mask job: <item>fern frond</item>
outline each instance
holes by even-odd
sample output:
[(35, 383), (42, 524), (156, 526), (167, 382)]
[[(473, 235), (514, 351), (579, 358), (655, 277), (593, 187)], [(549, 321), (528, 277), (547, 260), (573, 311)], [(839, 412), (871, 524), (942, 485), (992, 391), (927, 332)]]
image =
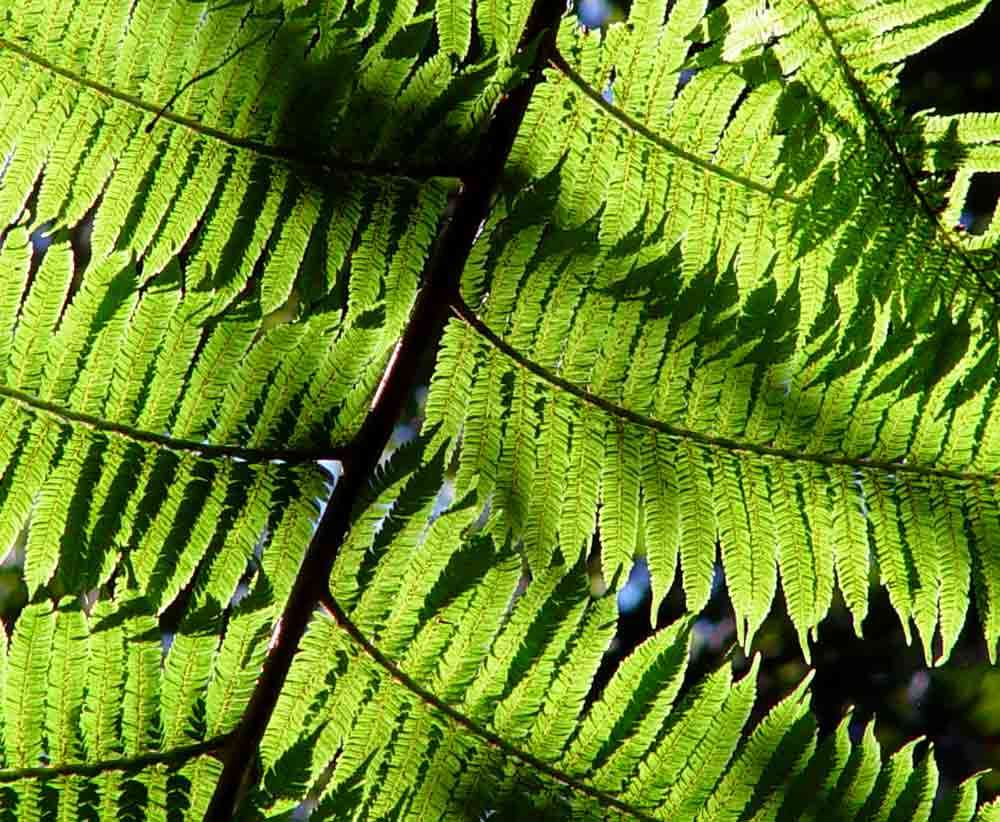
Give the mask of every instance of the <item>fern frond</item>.
[[(0, 770), (0, 781), (14, 789), (5, 795), (6, 806), (22, 818), (78, 818), (81, 813), (103, 816), (156, 814), (166, 805), (167, 773), (221, 749), (224, 735), (205, 735), (205, 728), (183, 727), (197, 701), (204, 698), (203, 678), (176, 677), (191, 665), (210, 666), (215, 639), (208, 635), (209, 657), (182, 638), (168, 653), (165, 677), (161, 680), (161, 645), (158, 627), (141, 600), (127, 595), (116, 603), (100, 601), (88, 615), (72, 598), (27, 607), (18, 618), (9, 649), (5, 651), (4, 769)], [(164, 687), (162, 709), (159, 701), (161, 681)]]
[[(529, 122), (555, 121), (567, 153), (561, 158), (527, 130), (514, 146), (512, 174), (532, 178), (479, 238), (465, 293), (451, 308), (469, 327), (450, 327), (428, 416), (459, 451), (459, 488), (492, 493), (534, 568), (544, 567), (559, 550), (569, 558), (598, 536), (608, 574), (626, 566), (636, 549), (641, 499), (653, 588), (662, 595), (671, 585), (678, 553), (690, 607), (706, 600), (718, 540), (744, 643), (767, 614), (780, 578), (804, 646), (829, 607), (835, 579), (860, 626), (873, 559), (908, 635), (912, 619), (928, 658), (939, 627), (947, 633), (942, 660), (953, 645), (964, 578), (980, 591), (987, 644), (996, 644), (988, 607), (992, 534), (988, 498), (1000, 464), (991, 444), (996, 424), (992, 310), (976, 277), (988, 241), (952, 237), (937, 220), (940, 205), (957, 215), (973, 175), (994, 163), (988, 119), (919, 118), (912, 128), (861, 101), (893, 105), (885, 94), (892, 63), (854, 66), (820, 17), (827, 12), (808, 3), (770, 10), (748, 2), (699, 20), (701, 10), (637, 4), (627, 25), (593, 33), (563, 21), (557, 70), (534, 100)], [(577, 172), (601, 151), (614, 180), (632, 163), (659, 170), (642, 190), (641, 218), (615, 227), (622, 208), (602, 175)], [(928, 6), (890, 21), (884, 30), (962, 25), (965, 11)], [(661, 83), (661, 70), (674, 75), (653, 133), (629, 95)], [(668, 70), (637, 54), (635, 42), (673, 41), (683, 20), (677, 59)], [(956, 577), (943, 585), (933, 543), (947, 531)], [(558, 516), (533, 493), (556, 485), (568, 488)], [(690, 158), (658, 139), (673, 129), (690, 140)], [(566, 103), (566, 84), (596, 104), (589, 115)], [(691, 31), (709, 46), (685, 62), (683, 42)], [(766, 170), (767, 194), (739, 175), (753, 166)], [(840, 35), (867, 42), (846, 20), (858, 12), (844, 9)], [(827, 38), (825, 50), (800, 48), (799, 38)], [(791, 82), (766, 62), (787, 58)], [(659, 501), (666, 489), (680, 497), (675, 511)], [(916, 184), (916, 168), (947, 180)], [(464, 413), (451, 400), (459, 391), (470, 397)], [(913, 175), (891, 175), (903, 161)], [(607, 142), (609, 122), (622, 133)]]
[[(884, 763), (870, 728), (859, 746), (849, 742), (846, 719), (832, 736), (820, 741), (806, 701), (808, 678), (747, 736), (742, 734), (755, 698), (755, 663), (750, 673), (734, 684), (727, 664), (677, 701), (688, 654), (690, 620), (656, 633), (629, 656), (598, 697), (587, 696), (601, 655), (611, 638), (613, 599), (593, 600), (571, 568), (558, 569), (525, 582), (505, 548), (494, 556), (495, 525), (473, 536), (445, 527), (446, 539), (432, 533), (460, 511), (437, 518), (424, 533), (430, 555), (444, 549), (464, 571), (451, 576), (430, 603), (421, 629), (400, 635), (367, 620), (364, 607), (342, 608), (333, 598), (311, 624), (267, 736), (265, 788), (254, 797), (276, 814), (311, 785), (347, 819), (391, 813), (422, 819), (464, 818), (471, 808), (515, 806), (583, 818), (603, 818), (609, 811), (638, 819), (795, 819), (821, 787), (824, 813), (849, 816), (864, 807), (889, 815), (909, 809), (919, 817), (930, 812), (937, 772), (930, 755), (914, 763), (912, 744)], [(948, 798), (937, 813), (969, 814), (974, 779)], [(379, 778), (354, 782), (354, 777), (375, 772)], [(405, 528), (398, 533), (409, 551), (409, 539)]]
[[(440, 102), (418, 77), (432, 55), (419, 46), (394, 91), (372, 113), (374, 73), (353, 80), (349, 63), (378, 70), (381, 50), (401, 38), (418, 45), (427, 21), (404, 15), (386, 29), (376, 26), (368, 48), (339, 52), (341, 85), (331, 94), (321, 128), (340, 135), (341, 149), (312, 149), (295, 121), (314, 92), (310, 84), (321, 55), (310, 51), (310, 37), (333, 41), (353, 35), (353, 21), (276, 9), (251, 13), (239, 3), (205, 13), (199, 6), (145, 3), (132, 10), (112, 4), (91, 21), (71, 4), (54, 4), (51, 13), (0, 9), (9, 24), (0, 47), (1, 73), (18, 93), (5, 97), (3, 143), (7, 148), (4, 262), (4, 398), (57, 425), (35, 425), (11, 454), (8, 531), (20, 531), (46, 469), (56, 472), (42, 492), (29, 564), (32, 590), (49, 581), (56, 563), (57, 532), (81, 470), (90, 466), (104, 481), (98, 506), (110, 506), (121, 456), (81, 462), (91, 440), (61, 437), (82, 428), (155, 449), (256, 461), (309, 461), (338, 454), (328, 443), (349, 437), (407, 315), (448, 188), (392, 170), (378, 157), (345, 157), (353, 126), (419, 120)], [(495, 99), (498, 90), (486, 81), (450, 93), (450, 104)], [(204, 547), (187, 557), (165, 593), (168, 602), (193, 573)], [(46, 231), (54, 242), (35, 253), (24, 225)], [(87, 263), (66, 239), (82, 226), (88, 236)], [(351, 352), (362, 338), (370, 356), (349, 361), (334, 340)], [(302, 278), (320, 251), (326, 267), (318, 279)], [(323, 302), (328, 317), (296, 313), (303, 300), (309, 308)], [(176, 511), (185, 488), (179, 487), (161, 512)], [(365, 308), (345, 321), (336, 310), (346, 305)], [(392, 327), (373, 329), (383, 311)], [(33, 449), (30, 472), (19, 453)], [(481, 78), (486, 62), (468, 68)], [(475, 134), (484, 113), (463, 134)], [(49, 359), (40, 341), (52, 337)], [(33, 105), (46, 117), (26, 116)], [(321, 332), (327, 346), (305, 332)], [(39, 195), (24, 209), (32, 187)], [(139, 472), (138, 491), (150, 473)]]
[[(993, 249), (1000, 223), (971, 238), (952, 230), (977, 176), (1000, 168), (996, 116), (903, 117), (894, 93), (899, 61), (979, 16), (985, 2), (759, 0), (635, 0), (626, 19), (588, 31), (556, 2), (274, 0), (0, 3), (0, 553), (22, 545), (29, 602), (1, 644), (0, 806), (20, 818), (205, 818), (234, 773), (262, 772), (243, 798), (246, 813), (287, 817), (307, 796), (336, 818), (454, 819), (499, 808), (566, 818), (799, 819), (821, 809), (843, 818), (969, 818), (975, 811), (975, 779), (937, 801), (934, 755), (914, 741), (885, 761), (871, 727), (853, 744), (846, 723), (820, 740), (801, 685), (750, 731), (759, 660), (740, 678), (727, 666), (685, 688), (690, 617), (640, 644), (598, 694), (594, 684), (615, 630), (615, 598), (592, 596), (584, 565), (614, 591), (638, 553), (645, 553), (657, 607), (679, 572), (689, 611), (708, 602), (720, 556), (743, 645), (750, 645), (780, 586), (805, 653), (838, 588), (860, 627), (874, 571), (910, 636), (943, 661), (956, 645), (973, 591), (992, 660), (997, 649), (1000, 532), (1000, 405)], [(445, 325), (421, 437), (369, 477), (402, 403), (379, 404), (412, 388)]]

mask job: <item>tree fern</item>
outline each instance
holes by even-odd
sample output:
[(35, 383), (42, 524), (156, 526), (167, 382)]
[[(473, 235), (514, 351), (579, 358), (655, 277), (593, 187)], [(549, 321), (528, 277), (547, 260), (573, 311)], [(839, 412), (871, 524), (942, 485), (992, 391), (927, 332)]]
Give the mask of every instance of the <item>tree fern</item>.
[[(975, 175), (996, 169), (996, 116), (904, 116), (894, 87), (900, 61), (978, 17), (986, 3), (865, 3), (635, 0), (625, 21), (587, 31), (558, 2), (275, 0), (225, 3), (41, 1), (0, 5), (0, 548), (23, 549), (28, 597), (1, 654), (0, 809), (13, 818), (286, 818), (307, 800), (317, 818), (456, 818), (526, 809), (556, 818), (793, 819), (990, 818), (995, 806), (976, 807), (976, 777), (939, 797), (935, 759), (919, 740), (884, 758), (870, 727), (853, 743), (846, 720), (822, 739), (808, 707), (809, 677), (759, 721), (752, 721), (758, 660), (741, 679), (726, 665), (685, 686), (692, 617), (675, 622), (638, 647), (600, 687), (597, 673), (615, 630), (615, 598), (591, 594), (587, 563), (613, 591), (644, 552), (658, 605), (679, 571), (690, 612), (707, 603), (719, 554), (744, 647), (751, 645), (780, 587), (806, 656), (838, 588), (860, 631), (873, 569), (928, 659), (947, 661), (974, 595), (991, 659), (997, 642), (998, 541), (995, 224), (976, 236), (952, 231)], [(394, 425), (433, 358), (423, 435), (386, 457)]]

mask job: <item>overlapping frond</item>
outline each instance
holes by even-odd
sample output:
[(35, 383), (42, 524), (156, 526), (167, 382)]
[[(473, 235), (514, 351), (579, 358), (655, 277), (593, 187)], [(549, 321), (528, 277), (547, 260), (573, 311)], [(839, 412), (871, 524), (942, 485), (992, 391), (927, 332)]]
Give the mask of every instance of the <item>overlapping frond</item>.
[(519, 43), (532, 7), (530, 0), (512, 0), (508, 2), (489, 0), (474, 4), (457, 0), (439, 0), (435, 5), (435, 20), (442, 51), (464, 61), (477, 38), (485, 51), (495, 51), (501, 60), (510, 61)]
[[(322, 31), (315, 20), (255, 13), (252, 6), (236, 2), (208, 12), (203, 4), (140, 4), (134, 9), (110, 5), (100, 31), (84, 4), (39, 4), (38, 16), (9, 8), (1, 54), (7, 82), (5, 202), (0, 222), (73, 227), (86, 218), (94, 224), (88, 241), (97, 260), (120, 248), (141, 259), (143, 283), (157, 276), (181, 249), (186, 255), (185, 282), (190, 289), (214, 291), (216, 310), (231, 304), (249, 284), (257, 286), (264, 314), (285, 306), (296, 285), (314, 299), (334, 286), (358, 228), (371, 210), (395, 206), (400, 196), (393, 183), (407, 174), (379, 166), (379, 142), (353, 141), (357, 130), (416, 120), (428, 104), (429, 89), (406, 86), (418, 82), (421, 51), (431, 25), (417, 22), (401, 33), (404, 71), (397, 70), (392, 84), (384, 76), (387, 60), (378, 49), (365, 51), (362, 40), (339, 56), (345, 64), (330, 72), (330, 43), (354, 33), (348, 22), (324, 17)], [(317, 76), (323, 71), (346, 80), (338, 94), (324, 87), (324, 111), (316, 112)], [(311, 247), (313, 272), (305, 283), (297, 275)], [(337, 146), (365, 145), (367, 155), (340, 156)], [(383, 108), (374, 117), (358, 116), (378, 105)]]
[[(4, 717), (12, 729), (5, 812), (34, 816), (157, 818), (177, 809), (202, 819), (222, 766), (213, 756), (243, 713), (274, 628), (330, 487), (321, 460), (335, 459), (360, 426), (387, 361), (406, 323), (454, 179), (468, 168), (480, 129), (516, 71), (493, 51), (457, 67), (434, 41), (434, 14), (405, 4), (392, 11), (341, 4), (144, 2), (93, 6), (54, 1), (0, 6), (0, 152), (3, 158), (0, 208), (0, 553), (23, 545), (28, 594), (34, 601), (18, 620), (12, 642)], [(509, 52), (528, 6), (522, 3), (494, 39)], [(46, 603), (65, 591), (99, 601), (85, 613), (68, 598), (55, 609)]]
[[(902, 51), (876, 61), (867, 51), (913, 27), (908, 49), (968, 21), (982, 6), (891, 6), (888, 24), (868, 6), (855, 14), (880, 30), (866, 40), (850, 9), (819, 9), (838, 17), (832, 28), (807, 2), (776, 29), (772, 17), (793, 14), (782, 4), (725, 4), (703, 20), (701, 4), (635, 2), (628, 20), (601, 33), (566, 22), (559, 34), (560, 54), (514, 148), (512, 175), (535, 182), (514, 196), (483, 231), (443, 346), (428, 403), (428, 417), (459, 452), (458, 489), (492, 496), (535, 569), (546, 568), (556, 550), (570, 563), (599, 535), (607, 578), (626, 569), (641, 542), (651, 569), (655, 604), (667, 592), (679, 564), (691, 609), (707, 601), (718, 546), (744, 642), (749, 642), (781, 585), (803, 643), (827, 612), (836, 583), (861, 629), (872, 571), (879, 575), (908, 633), (914, 624), (928, 658), (946, 659), (964, 621), (970, 587), (975, 591), (991, 656), (1000, 635), (994, 613), (996, 533), (996, 305), (990, 294), (996, 228), (970, 238), (953, 229), (973, 176), (997, 167), (991, 116), (921, 117), (905, 127), (886, 90)], [(830, 75), (854, 97), (849, 117), (814, 78)], [(801, 48), (800, 63), (786, 63), (791, 42), (823, 35), (829, 44)]]
[[(515, 802), (559, 817), (669, 819), (929, 818), (938, 782), (933, 758), (912, 743), (884, 762), (871, 730), (852, 745), (847, 723), (820, 741), (801, 686), (747, 736), (757, 669), (736, 682), (726, 667), (681, 694), (690, 625), (684, 620), (641, 645), (598, 693), (592, 686), (615, 627), (613, 598), (592, 599), (579, 559), (599, 539), (604, 578), (614, 586), (643, 545), (658, 603), (679, 567), (691, 611), (705, 603), (719, 552), (744, 643), (749, 643), (781, 587), (805, 647), (839, 587), (859, 626), (875, 569), (909, 633), (912, 621), (928, 656), (948, 657), (974, 591), (992, 656), (999, 635), (1000, 521), (994, 226), (971, 238), (952, 229), (975, 175), (998, 168), (996, 117), (902, 117), (891, 93), (898, 61), (977, 16), (984, 3), (732, 0), (707, 13), (705, 0), (635, 0), (626, 21), (588, 32), (567, 15), (506, 167), (509, 186), (478, 231), (426, 403), (429, 429), (349, 505), (354, 524), (337, 553), (324, 613), (315, 613), (278, 698), (259, 752), (263, 775), (244, 805), (278, 818), (314, 798), (320, 817), (455, 819)], [(497, 102), (537, 66), (523, 36), (532, 2), (204, 2), (40, 0), (0, 4), (0, 550), (21, 546), (30, 598), (1, 657), (0, 808), (21, 818), (203, 818), (223, 767), (216, 755), (247, 708), (332, 483), (321, 461), (340, 457), (362, 428), (452, 209), (458, 176), (475, 189), (480, 136)], [(976, 809), (974, 779), (938, 801), (935, 818), (969, 819)]]
[[(205, 563), (216, 602), (226, 604), (258, 547), (280, 537), (275, 507), (281, 499), (321, 496), (324, 472), (304, 459), (322, 455), (322, 439), (301, 440), (314, 449), (283, 450), (277, 428), (291, 426), (293, 408), (318, 409), (325, 398), (309, 398), (304, 386), (284, 393), (279, 373), (304, 347), (309, 324), (288, 324), (265, 330), (246, 312), (208, 321), (199, 315), (207, 303), (192, 292), (182, 296), (167, 283), (140, 289), (136, 265), (120, 253), (75, 272), (69, 244), (51, 244), (34, 268), (32, 247), (23, 228), (8, 232), (0, 261), (4, 289), (3, 335), (9, 342), (2, 356), (3, 474), (0, 507), (0, 543), (6, 553), (27, 528), (25, 573), (30, 594), (52, 582), (58, 568), (58, 591), (85, 591), (107, 580), (122, 555), (144, 591), (165, 609)], [(326, 325), (332, 335), (342, 324), (334, 317)], [(314, 332), (323, 330), (319, 317), (311, 323)]]
[[(157, 599), (141, 595), (125, 573), (111, 583), (117, 592), (83, 608), (75, 596), (28, 605), (20, 614), (4, 655), (2, 762), (0, 777), (4, 792), (3, 811), (18, 819), (167, 818), (168, 812), (192, 819), (202, 819), (221, 767), (217, 757), (246, 705), (267, 646), (318, 515), (314, 501), (288, 500), (274, 522), (271, 543), (248, 572), (244, 561), (238, 562), (239, 603), (222, 600), (213, 586), (230, 571), (217, 560), (205, 584), (197, 586), (178, 625), (168, 627), (158, 617)], [(234, 541), (232, 550), (242, 554), (243, 547)]]
[[(597, 693), (592, 682), (616, 626), (613, 596), (593, 599), (579, 569), (554, 568), (527, 578), (501, 529), (475, 522), (477, 508), (463, 499), (438, 515), (427, 467), (406, 482), (387, 486), (371, 515), (360, 518), (333, 575), (327, 613), (314, 617), (262, 747), (265, 775), (256, 799), (276, 818), (294, 807), (304, 793), (315, 797), (320, 818), (468, 819), (492, 812), (538, 813), (545, 818), (681, 820), (928, 817), (939, 779), (932, 755), (912, 744), (884, 761), (869, 725), (858, 745), (851, 743), (847, 716), (833, 735), (818, 741), (806, 698), (808, 679), (744, 737), (755, 694), (756, 665), (737, 681), (727, 665), (680, 695), (690, 646), (690, 619), (677, 622), (640, 645)], [(937, 801), (941, 819), (970, 819), (975, 808), (975, 779)], [(401, 584), (394, 570), (405, 565), (413, 570)], [(355, 575), (368, 580), (357, 598)], [(395, 510), (407, 512), (405, 521), (394, 521)], [(392, 506), (387, 519), (374, 515)]]
[[(91, 589), (108, 578), (122, 555), (143, 592), (164, 610), (198, 575), (224, 605), (260, 546), (280, 538), (275, 511), (287, 500), (321, 496), (319, 459), (333, 459), (358, 428), (406, 319), (455, 175), (473, 154), (474, 136), (512, 73), (497, 72), (490, 56), (459, 69), (435, 57), (433, 16), (402, 7), (391, 19), (341, 7), (142, 2), (93, 8), (71, 1), (1, 6), (0, 82), (3, 86), (0, 282), (0, 407), (4, 425), (0, 447), (0, 552), (6, 553), (27, 527), (26, 576), (31, 595), (51, 582), (57, 591)], [(442, 171), (419, 163), (446, 139), (454, 165)], [(411, 164), (400, 156), (401, 146), (416, 150)]]
[(30, 605), (22, 612), (4, 652), (2, 765), (0, 775), (6, 819), (167, 818), (167, 811), (189, 810), (189, 818), (198, 818), (218, 767), (216, 758), (232, 725), (218, 714), (206, 715), (206, 700), (223, 693), (239, 709), (268, 636), (264, 630), (247, 642), (241, 621), (254, 620), (261, 628), (274, 611), (244, 604), (233, 615), (225, 639), (220, 637), (220, 610), (209, 608), (193, 613), (174, 634), (163, 636), (149, 602), (125, 590), (113, 601), (101, 601), (86, 612), (74, 598)]

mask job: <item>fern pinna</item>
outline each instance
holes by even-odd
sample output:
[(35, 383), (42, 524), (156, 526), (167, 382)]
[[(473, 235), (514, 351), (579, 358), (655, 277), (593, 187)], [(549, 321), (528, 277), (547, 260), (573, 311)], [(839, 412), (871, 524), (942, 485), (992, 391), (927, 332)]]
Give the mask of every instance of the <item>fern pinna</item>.
[[(29, 601), (5, 636), (0, 717), (0, 813), (11, 819), (213, 818), (456, 819), (530, 812), (555, 818), (718, 819), (992, 819), (999, 806), (977, 806), (977, 778), (940, 790), (935, 760), (919, 740), (884, 758), (870, 726), (852, 740), (848, 720), (820, 739), (808, 707), (809, 679), (753, 725), (757, 663), (738, 681), (726, 666), (683, 687), (693, 620), (685, 617), (639, 645), (598, 692), (592, 684), (615, 627), (614, 597), (592, 595), (584, 561), (595, 545), (604, 581), (614, 588), (639, 554), (647, 559), (658, 604), (679, 570), (689, 612), (705, 605), (718, 552), (745, 648), (750, 645), (781, 585), (805, 655), (838, 587), (860, 631), (873, 573), (929, 660), (947, 661), (974, 595), (991, 658), (998, 639), (1000, 429), (995, 250), (1000, 222), (973, 236), (952, 230), (975, 175), (999, 169), (997, 115), (905, 115), (895, 83), (902, 60), (977, 18), (985, 1), (634, 0), (624, 20), (589, 30), (561, 2), (272, 0), (226, 2), (34, 0), (0, 10), (0, 545), (22, 556)], [(434, 356), (423, 435), (384, 458), (395, 424)]]

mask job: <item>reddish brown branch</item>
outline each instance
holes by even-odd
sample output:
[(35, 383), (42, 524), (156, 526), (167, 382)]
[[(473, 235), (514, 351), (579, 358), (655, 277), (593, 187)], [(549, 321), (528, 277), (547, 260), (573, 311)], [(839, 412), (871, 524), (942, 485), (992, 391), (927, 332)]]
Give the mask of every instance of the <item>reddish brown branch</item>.
[(224, 766), (205, 819), (228, 820), (234, 818), (241, 791), (256, 758), (259, 745), (283, 687), (295, 653), (313, 613), (328, 592), (328, 582), (335, 558), (348, 532), (352, 509), (365, 489), (402, 412), (425, 353), (437, 349), (470, 250), (500, 188), (506, 161), (543, 66), (554, 49), (555, 32), (564, 7), (558, 0), (536, 0), (522, 40), (522, 48), (544, 33), (535, 57), (535, 70), (499, 102), (480, 146), (474, 172), (462, 178), (452, 217), (441, 229), (407, 327), (386, 372), (382, 386), (365, 421), (343, 456), (344, 473), (338, 482), (304, 558), (281, 619), (279, 629), (247, 707), (227, 749)]

